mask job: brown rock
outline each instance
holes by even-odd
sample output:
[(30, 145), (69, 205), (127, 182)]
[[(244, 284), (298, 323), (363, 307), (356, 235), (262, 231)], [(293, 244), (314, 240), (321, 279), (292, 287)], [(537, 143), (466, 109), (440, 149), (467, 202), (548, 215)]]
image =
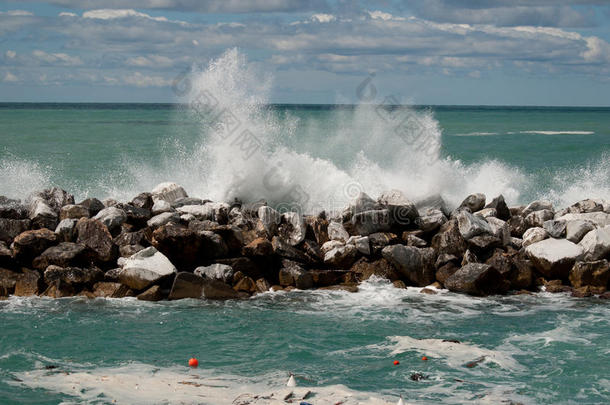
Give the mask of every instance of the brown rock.
[(562, 280), (551, 280), (544, 284), (544, 285), (546, 292), (552, 293), (571, 292), (572, 288), (568, 286), (562, 284)]
[(322, 245), (329, 240), (328, 230), (328, 226), (329, 222), (325, 218), (321, 218), (312, 216), (308, 216), (304, 218), (307, 226), (306, 238), (314, 240), (321, 246)]
[(113, 282), (99, 282), (94, 284), (93, 289), (93, 294), (95, 297), (110, 298), (121, 298), (133, 295), (133, 292), (126, 286), (119, 283)]
[(37, 295), (41, 290), (42, 285), (43, 285), (41, 276), (37, 271), (23, 268), (22, 273), (16, 281), (14, 295), (19, 296), (28, 296)]
[(79, 286), (79, 287), (92, 285), (97, 282), (103, 280), (104, 274), (100, 269), (94, 267), (88, 268), (66, 267), (66, 268), (53, 265), (49, 265), (44, 272), (44, 282), (49, 285), (59, 280), (63, 284), (70, 286)]
[(270, 241), (264, 238), (260, 237), (254, 240), (247, 245), (243, 249), (243, 254), (250, 257), (257, 256), (267, 257), (273, 254), (273, 247)]
[(118, 250), (107, 227), (99, 221), (95, 219), (82, 218), (77, 222), (76, 229), (78, 235), (77, 242), (85, 245), (95, 253), (96, 259), (103, 263), (111, 262), (116, 260)]
[(571, 296), (573, 297), (582, 298), (594, 296), (590, 286), (580, 286), (582, 287), (574, 288), (572, 291)]
[(441, 226), (439, 231), (432, 239), (431, 245), (438, 255), (445, 253), (458, 257), (462, 257), (467, 248), (466, 242), (459, 231), (457, 220), (452, 219)]
[(457, 266), (454, 262), (449, 262), (442, 266), (436, 271), (435, 276), (436, 280), (437, 280), (444, 285), (447, 279), (455, 273), (461, 267)]
[(0, 268), (0, 297), (6, 297), (14, 293), (16, 283), (19, 277), (19, 274), (7, 269)]
[(60, 221), (66, 219), (79, 219), (83, 217), (89, 218), (90, 214), (89, 210), (86, 206), (71, 204), (69, 204), (62, 207), (59, 212), (59, 217)]
[(46, 250), (33, 261), (33, 267), (40, 270), (45, 270), (49, 265), (54, 265), (62, 267), (83, 267), (91, 264), (93, 257), (92, 253), (85, 245), (80, 243), (63, 242)]
[(294, 286), (299, 289), (303, 290), (313, 288), (313, 280), (312, 275), (301, 267), (298, 263), (288, 260), (283, 260), (282, 263), (283, 267), (279, 270), (279, 281), (281, 286)]
[(23, 263), (28, 263), (49, 247), (55, 245), (57, 242), (57, 235), (48, 229), (44, 228), (41, 229), (26, 231), (20, 234), (15, 238), (11, 247), (15, 259)]
[(0, 240), (10, 244), (14, 239), (18, 235), (28, 230), (31, 224), (29, 219), (22, 219), (0, 218)]
[(5, 242), (0, 241), (0, 267), (7, 267), (11, 268), (15, 266), (15, 262), (13, 257), (12, 252), (8, 247)]
[(495, 268), (485, 264), (471, 263), (461, 268), (448, 278), (446, 280), (444, 284), (450, 291), (466, 293), (472, 295), (483, 296), (500, 292), (505, 292), (508, 288), (507, 282)]
[(396, 288), (402, 289), (406, 289), (407, 287), (405, 283), (401, 280), (396, 280), (392, 282), (393, 286)]
[(314, 285), (319, 287), (340, 284), (344, 282), (347, 271), (343, 270), (310, 270), (309, 273), (312, 277)]
[(579, 261), (575, 263), (569, 274), (569, 279), (573, 287), (578, 288), (588, 285), (591, 286), (598, 286), (606, 288), (610, 279), (610, 265), (608, 261), (604, 259), (605, 260), (601, 260), (590, 262), (583, 262)]
[(201, 237), (195, 232), (182, 225), (170, 222), (156, 229), (153, 233), (152, 245), (169, 259), (178, 269), (190, 271), (202, 263), (205, 258), (203, 255), (203, 242)]
[(259, 278), (256, 282), (256, 292), (259, 293), (263, 293), (269, 291), (272, 287), (267, 280), (263, 278)]
[(131, 206), (132, 205), (136, 207), (145, 209), (149, 210), (152, 209), (153, 203), (154, 203), (152, 197), (151, 193), (146, 192), (138, 194), (131, 202)]
[(160, 286), (156, 285), (154, 285), (138, 295), (137, 294), (137, 298), (138, 300), (147, 301), (159, 301), (163, 299), (163, 294), (162, 294)]
[(434, 290), (429, 288), (424, 288), (419, 292), (421, 293), (429, 295), (434, 295), (438, 293)]
[(251, 294), (255, 292), (256, 292), (257, 288), (256, 284), (253, 279), (247, 276), (245, 276), (232, 288), (236, 291), (243, 291)]
[(285, 242), (280, 239), (280, 238), (276, 236), (272, 238), (272, 243), (274, 254), (283, 258), (294, 260), (299, 262), (306, 263), (310, 261), (307, 255), (296, 248)]
[(373, 275), (387, 279), (391, 281), (399, 280), (401, 276), (399, 272), (384, 258), (373, 261), (364, 257), (355, 262), (350, 269), (350, 272), (357, 274), (357, 280), (363, 281), (367, 280)]
[(204, 279), (204, 283), (202, 297), (207, 299), (220, 300), (231, 299), (238, 298), (238, 293), (234, 290), (228, 285), (220, 281), (208, 279)]
[(181, 272), (176, 275), (168, 299), (173, 300), (188, 298), (202, 298), (203, 291), (203, 287), (205, 283), (204, 278), (192, 273), (186, 272)]
[(511, 237), (522, 238), (523, 235), (528, 228), (524, 218), (519, 215), (513, 215), (507, 222), (509, 226)]
[[(339, 284), (341, 285), (337, 285), (322, 287), (318, 289), (322, 290), (339, 291), (344, 291), (354, 293), (358, 292), (359, 289), (357, 285), (353, 284)], [(292, 287), (286, 287), (285, 291), (289, 291)]]
[(56, 280), (50, 283), (46, 289), (41, 295), (51, 298), (60, 298), (74, 296), (76, 292), (73, 286), (62, 282), (61, 280)]

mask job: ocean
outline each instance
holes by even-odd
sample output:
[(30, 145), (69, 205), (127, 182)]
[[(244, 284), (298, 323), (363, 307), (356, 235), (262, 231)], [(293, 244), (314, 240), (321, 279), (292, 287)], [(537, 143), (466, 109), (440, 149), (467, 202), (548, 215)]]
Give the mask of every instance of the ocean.
[[(610, 308), (597, 298), (577, 299), (561, 294), (475, 298), (442, 291), (435, 295), (420, 294), (418, 288), (397, 289), (381, 279), (364, 282), (359, 292), (302, 291), (266, 293), (244, 301), (214, 302), (192, 301), (145, 303), (130, 299), (49, 299), (12, 297), (0, 303), (0, 403), (5, 404), (175, 404), (239, 404), (238, 395), (282, 391), (290, 372), (295, 374), (298, 386), (312, 391), (308, 404), (395, 404), (402, 395), (406, 403), (450, 403), (597, 404), (610, 402), (610, 334)], [(177, 181), (191, 196), (227, 201), (264, 199), (274, 206), (295, 206), (307, 213), (340, 209), (361, 190), (375, 197), (382, 191), (397, 187), (414, 201), (438, 194), (454, 207), (470, 193), (483, 192), (490, 199), (502, 193), (510, 206), (545, 198), (559, 208), (585, 198), (610, 198), (610, 108), (446, 106), (398, 106), (380, 94), (357, 105), (269, 105), (269, 85), (250, 75), (235, 55), (209, 69), (195, 73), (176, 104), (0, 104), (0, 195), (24, 199), (32, 191), (55, 185), (72, 192), (78, 201), (89, 196), (127, 200), (163, 181)], [(197, 356), (201, 367), (189, 370), (187, 360)]]

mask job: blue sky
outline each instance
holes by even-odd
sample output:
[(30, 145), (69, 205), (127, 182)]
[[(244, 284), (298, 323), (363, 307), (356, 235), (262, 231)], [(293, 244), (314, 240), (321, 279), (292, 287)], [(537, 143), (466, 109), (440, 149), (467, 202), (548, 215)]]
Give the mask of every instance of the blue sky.
[(229, 48), (238, 47), (260, 71), (273, 73), (274, 81), (271, 101), (283, 103), (320, 103), (355, 102), (357, 85), (374, 71), (377, 90), (406, 102), (424, 104), (561, 105), (610, 105), (610, 1), (598, 0), (415, 0), (411, 1), (243, 0), (53, 0), (45, 1), (0, 1), (0, 101), (40, 101), (169, 102), (178, 101), (171, 89), (172, 80), (191, 65), (203, 65)]

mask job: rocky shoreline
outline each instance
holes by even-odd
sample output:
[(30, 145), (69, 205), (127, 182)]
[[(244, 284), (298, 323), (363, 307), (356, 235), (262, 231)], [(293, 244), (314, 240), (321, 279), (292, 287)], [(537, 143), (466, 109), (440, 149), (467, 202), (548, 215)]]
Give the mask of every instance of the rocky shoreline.
[[(90, 198), (76, 204), (69, 192), (54, 188), (35, 193), (24, 202), (0, 197), (0, 297), (37, 295), (55, 298), (74, 296), (117, 298), (131, 296), (150, 301), (190, 298), (213, 299), (239, 299), (272, 290), (313, 289), (357, 291), (359, 283), (375, 275), (388, 279), (399, 289), (408, 286), (435, 287), (476, 296), (529, 293), (543, 289), (549, 292), (571, 292), (571, 296), (609, 298), (610, 259), (610, 202), (587, 199), (557, 211), (547, 201), (535, 201), (526, 206), (509, 207), (501, 195), (488, 202), (483, 194), (469, 195), (458, 208), (450, 211), (439, 196), (413, 203), (396, 189), (383, 194), (376, 200), (361, 192), (341, 213), (305, 215), (295, 212), (280, 212), (262, 202), (245, 204), (238, 201), (229, 204), (189, 197), (184, 189), (175, 183), (161, 183), (149, 193), (141, 193), (128, 203)], [(422, 288), (421, 293), (436, 294), (435, 288)]]

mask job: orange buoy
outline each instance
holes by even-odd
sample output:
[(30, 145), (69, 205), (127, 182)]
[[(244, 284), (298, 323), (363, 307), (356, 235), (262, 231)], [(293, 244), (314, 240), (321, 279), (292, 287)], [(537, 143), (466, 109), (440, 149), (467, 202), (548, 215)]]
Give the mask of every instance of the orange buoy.
[(397, 360), (396, 360), (392, 363), (395, 365), (399, 365), (401, 363)]
[(425, 356), (423, 356), (422, 359), (422, 361), (426, 361), (429, 359)]
[(198, 360), (195, 358), (190, 358), (188, 362), (189, 366), (195, 368), (199, 367), (198, 366)]

